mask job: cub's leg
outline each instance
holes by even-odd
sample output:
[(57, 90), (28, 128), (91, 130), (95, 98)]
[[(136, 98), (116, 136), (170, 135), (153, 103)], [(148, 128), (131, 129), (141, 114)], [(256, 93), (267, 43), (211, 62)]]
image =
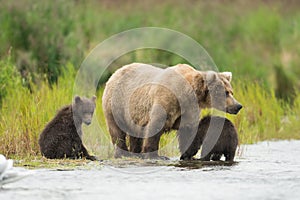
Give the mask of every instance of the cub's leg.
[(211, 159), (214, 161), (220, 161), (222, 155), (223, 154), (215, 153), (213, 154)]
[(233, 161), (235, 156), (235, 150), (231, 150), (231, 151), (224, 153), (225, 159), (225, 161)]
[(207, 154), (207, 155), (203, 157), (201, 156), (200, 160), (203, 161), (210, 161), (211, 159), (211, 153)]
[(209, 146), (205, 141), (202, 146), (201, 153), (201, 160), (206, 161), (210, 161), (213, 153), (214, 151), (215, 153), (214, 149), (209, 149), (208, 145)]
[(192, 159), (194, 155), (196, 155), (201, 145), (201, 139), (200, 135), (196, 134), (195, 136), (196, 130), (197, 129), (190, 127), (192, 126), (186, 126), (188, 127), (184, 127), (178, 130), (177, 135), (178, 135), (179, 149), (180, 149), (181, 155), (180, 159), (183, 160), (190, 160)]

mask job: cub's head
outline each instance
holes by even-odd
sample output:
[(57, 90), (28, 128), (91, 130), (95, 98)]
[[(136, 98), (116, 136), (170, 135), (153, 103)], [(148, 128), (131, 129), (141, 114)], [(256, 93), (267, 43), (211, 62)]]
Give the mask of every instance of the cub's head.
[(211, 71), (207, 71), (205, 72), (201, 72), (196, 79), (198, 87), (196, 91), (198, 98), (200, 108), (215, 108), (222, 111), (232, 114), (237, 114), (243, 106), (233, 97), (233, 91), (232, 87), (230, 83), (232, 78), (232, 72), (225, 72), (219, 73)]
[(72, 106), (74, 116), (79, 118), (81, 121), (87, 125), (91, 124), (92, 119), (96, 104), (95, 105), (96, 97), (97, 96), (94, 96), (90, 99), (83, 97), (75, 96), (73, 105)]

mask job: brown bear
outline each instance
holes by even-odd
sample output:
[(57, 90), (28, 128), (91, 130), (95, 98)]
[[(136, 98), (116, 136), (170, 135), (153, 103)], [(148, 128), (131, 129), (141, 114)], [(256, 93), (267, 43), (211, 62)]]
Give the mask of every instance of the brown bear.
[[(143, 158), (153, 158), (164, 159), (165, 157), (158, 156), (159, 141), (162, 134), (172, 129), (178, 130), (179, 150), (180, 148), (182, 158), (189, 158), (191, 154), (188, 149), (196, 134), (199, 121), (200, 111), (201, 108), (215, 108), (236, 115), (243, 106), (233, 98), (233, 92), (230, 82), (232, 76), (230, 72), (219, 73), (211, 71), (198, 71), (186, 64), (181, 64), (163, 69), (148, 64), (136, 63), (132, 63), (117, 70), (110, 78), (106, 84), (102, 99), (103, 109), (112, 142), (116, 146), (115, 153), (116, 158), (123, 156), (129, 156), (134, 153), (143, 153)], [(129, 136), (129, 148), (130, 154), (126, 143), (126, 136)]]
[(190, 158), (181, 158), (184, 159), (191, 159), (198, 151), (202, 144), (201, 160), (206, 161), (214, 160), (215, 161), (219, 161), (222, 155), (226, 156), (225, 157), (225, 161), (233, 161), (238, 144), (238, 135), (235, 127), (231, 121), (226, 118), (221, 117), (217, 116), (212, 116), (208, 115), (202, 119), (199, 123), (198, 131), (196, 136), (193, 142), (190, 147), (190, 150), (192, 153)]
[(87, 159), (92, 160), (96, 160), (96, 156), (91, 156), (83, 144), (82, 139), (83, 132), (81, 127), (84, 122), (87, 126), (91, 123), (93, 114), (95, 109), (95, 103), (96, 97), (94, 96), (90, 99), (83, 97), (76, 96), (72, 105), (68, 105), (59, 110), (56, 115), (46, 126), (40, 135), (39, 140), (39, 144), (42, 155), (47, 158), (54, 159), (58, 159), (67, 158), (76, 159), (85, 157)]

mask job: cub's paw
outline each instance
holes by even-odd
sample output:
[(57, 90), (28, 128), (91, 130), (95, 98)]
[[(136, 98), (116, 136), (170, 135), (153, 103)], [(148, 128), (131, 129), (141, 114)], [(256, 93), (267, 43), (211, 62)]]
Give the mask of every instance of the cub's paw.
[(92, 161), (102, 161), (100, 160), (95, 156), (92, 156), (90, 155), (85, 158)]

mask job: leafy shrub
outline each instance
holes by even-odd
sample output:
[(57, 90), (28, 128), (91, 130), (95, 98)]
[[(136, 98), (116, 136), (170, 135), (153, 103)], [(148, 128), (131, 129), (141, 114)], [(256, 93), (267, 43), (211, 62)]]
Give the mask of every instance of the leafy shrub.
[[(34, 82), (38, 82), (37, 78), (43, 79), (45, 77), (50, 84), (56, 83), (59, 77), (62, 73), (62, 67), (70, 59), (71, 55), (74, 51), (70, 51), (76, 44), (76, 39), (70, 37), (75, 29), (73, 15), (71, 15), (67, 12), (72, 4), (71, 2), (62, 0), (53, 2), (51, 1), (43, 2), (26, 0), (28, 1), (16, 2), (15, 1), (2, 3), (0, 7), (1, 11), (0, 17), (1, 21), (0, 29), (5, 31), (1, 34), (0, 41), (4, 44), (0, 49), (2, 53), (11, 47), (13, 48), (14, 57), (15, 61), (18, 65), (19, 70), (22, 71), (25, 79), (33, 79)], [(72, 57), (74, 58), (80, 59), (78, 53)], [(24, 54), (28, 55), (30, 56), (24, 56)]]
[(4, 98), (8, 95), (9, 91), (16, 89), (22, 86), (21, 82), (21, 78), (15, 66), (11, 63), (10, 58), (11, 57), (9, 57), (4, 60), (0, 60), (0, 109)]

